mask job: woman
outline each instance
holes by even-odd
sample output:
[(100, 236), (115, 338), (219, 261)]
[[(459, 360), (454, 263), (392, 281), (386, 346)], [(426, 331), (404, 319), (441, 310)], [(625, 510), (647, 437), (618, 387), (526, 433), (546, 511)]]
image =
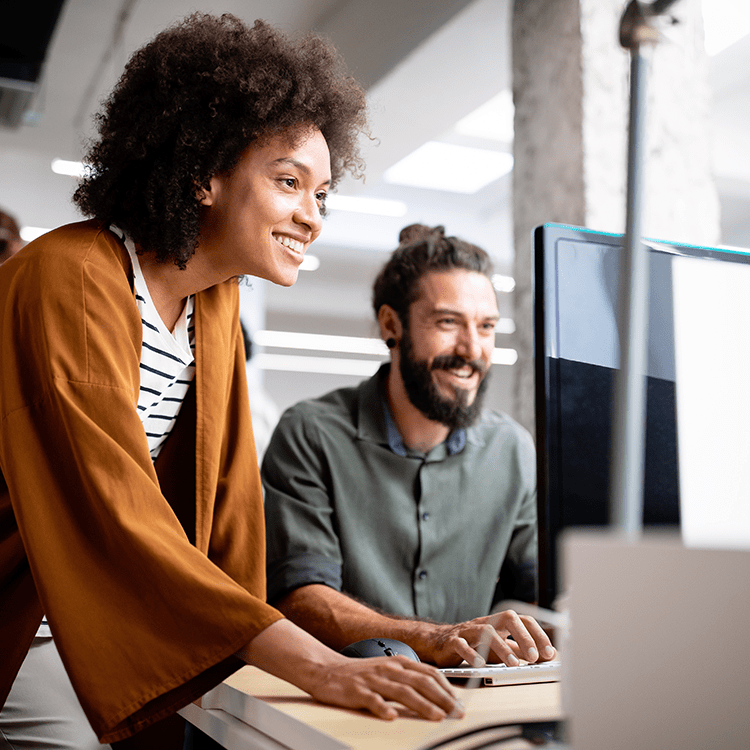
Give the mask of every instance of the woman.
[(450, 687), (434, 668), (397, 659), (350, 660), (328, 649), (265, 603), (262, 497), (251, 435), (238, 307), (237, 276), (254, 275), (286, 286), (294, 283), (305, 251), (320, 233), (326, 195), (345, 171), (359, 171), (356, 140), (365, 123), (363, 92), (342, 70), (337, 55), (314, 36), (295, 44), (261, 21), (249, 29), (235, 17), (196, 14), (162, 33), (134, 55), (98, 119), (99, 138), (89, 152), (90, 171), (73, 197), (90, 221), (63, 227), (36, 241), (0, 270), (0, 342), (3, 368), (0, 401), (0, 608), (15, 615), (0, 621), (0, 729), (12, 742), (19, 725), (38, 724), (62, 746), (85, 747), (127, 738), (201, 695), (246, 661), (290, 681), (324, 702), (367, 709), (386, 719), (396, 714), (385, 700), (396, 699), (426, 718), (440, 719), (456, 707)]

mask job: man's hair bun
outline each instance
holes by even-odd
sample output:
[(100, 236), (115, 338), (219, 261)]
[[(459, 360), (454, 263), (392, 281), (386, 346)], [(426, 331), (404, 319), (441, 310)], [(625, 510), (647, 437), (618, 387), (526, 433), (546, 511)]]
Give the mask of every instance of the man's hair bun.
[(444, 236), (444, 227), (440, 226), (436, 227), (429, 227), (425, 225), (415, 223), (402, 229), (399, 234), (399, 246), (411, 245), (421, 241), (437, 233), (441, 236)]

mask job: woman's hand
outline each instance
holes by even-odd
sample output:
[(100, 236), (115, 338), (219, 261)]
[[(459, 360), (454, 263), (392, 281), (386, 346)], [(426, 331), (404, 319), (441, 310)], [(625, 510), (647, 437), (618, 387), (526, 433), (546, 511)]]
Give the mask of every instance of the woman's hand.
[(386, 701), (396, 701), (423, 718), (431, 720), (441, 720), (449, 716), (460, 718), (464, 713), (463, 708), (446, 678), (434, 667), (414, 661), (403, 656), (356, 659), (342, 657), (346, 661), (335, 664), (321, 672), (319, 684), (308, 690), (313, 697), (322, 702), (353, 708), (364, 708), (380, 718), (389, 720), (398, 717), (398, 711)]
[(317, 700), (332, 705), (355, 709), (365, 709), (382, 719), (395, 719), (399, 712), (387, 701), (395, 701), (425, 719), (440, 720), (449, 716), (460, 718), (464, 713), (464, 709), (446, 678), (434, 667), (401, 656), (364, 658), (360, 659), (346, 657), (330, 649), (312, 636), (287, 620), (279, 620), (264, 630), (236, 655), (244, 661), (300, 687)]

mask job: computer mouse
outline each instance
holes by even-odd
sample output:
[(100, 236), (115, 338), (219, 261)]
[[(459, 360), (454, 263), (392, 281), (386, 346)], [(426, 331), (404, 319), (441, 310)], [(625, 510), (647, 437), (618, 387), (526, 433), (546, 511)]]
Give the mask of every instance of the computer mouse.
[(419, 657), (410, 646), (397, 640), (386, 638), (370, 638), (352, 644), (344, 648), (341, 652), (344, 656), (365, 658), (383, 656), (391, 656), (402, 655), (420, 663)]

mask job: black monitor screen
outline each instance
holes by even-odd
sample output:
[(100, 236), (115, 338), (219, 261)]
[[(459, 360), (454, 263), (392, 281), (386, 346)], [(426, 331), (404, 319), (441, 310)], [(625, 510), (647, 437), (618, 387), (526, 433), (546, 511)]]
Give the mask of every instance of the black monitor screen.
[[(539, 604), (551, 608), (558, 592), (557, 546), (560, 532), (566, 527), (606, 525), (609, 521), (609, 470), (615, 378), (619, 357), (618, 313), (619, 275), (623, 236), (547, 223), (534, 231), (534, 308), (539, 531)], [(644, 526), (671, 526), (679, 525), (679, 488), (675, 396), (675, 357), (672, 288), (672, 259), (682, 257), (750, 264), (750, 256), (745, 252), (647, 240), (650, 267), (648, 358), (646, 390), (646, 432), (644, 470)]]

